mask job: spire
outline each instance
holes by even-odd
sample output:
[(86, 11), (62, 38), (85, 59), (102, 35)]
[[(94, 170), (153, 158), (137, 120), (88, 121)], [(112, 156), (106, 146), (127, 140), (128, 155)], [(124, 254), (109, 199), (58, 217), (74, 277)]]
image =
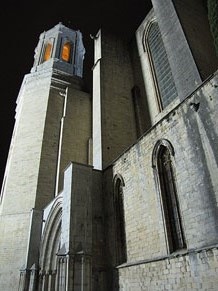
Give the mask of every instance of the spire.
[(65, 26), (60, 22), (55, 26), (51, 29), (41, 34), (39, 40), (37, 47), (35, 48), (34, 63), (31, 72), (49, 69), (52, 68), (63, 72), (68, 74), (77, 76), (82, 77), (83, 69), (83, 62), (85, 50), (82, 39), (82, 35), (80, 31), (75, 31)]

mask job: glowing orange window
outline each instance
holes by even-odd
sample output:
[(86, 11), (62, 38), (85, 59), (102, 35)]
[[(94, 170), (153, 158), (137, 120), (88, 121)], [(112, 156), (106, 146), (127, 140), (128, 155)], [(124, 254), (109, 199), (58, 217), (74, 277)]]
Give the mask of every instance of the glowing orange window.
[(46, 61), (51, 58), (52, 46), (52, 44), (50, 43), (48, 43), (45, 48), (44, 57), (43, 56), (43, 61)]
[(62, 60), (67, 61), (65, 62), (70, 62), (71, 52), (71, 46), (70, 42), (68, 42), (64, 44), (62, 50), (62, 54), (61, 56)]

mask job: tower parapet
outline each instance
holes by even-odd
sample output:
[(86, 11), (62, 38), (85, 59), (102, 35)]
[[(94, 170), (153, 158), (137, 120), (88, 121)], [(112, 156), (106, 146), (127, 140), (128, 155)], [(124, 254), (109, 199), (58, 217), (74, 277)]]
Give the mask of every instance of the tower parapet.
[(42, 33), (41, 33), (37, 47), (35, 48), (34, 63), (31, 72), (33, 72), (52, 68), (67, 74), (74, 75), (82, 78), (83, 70), (83, 62), (85, 51), (82, 39), (82, 35), (80, 31), (75, 31), (66, 27), (61, 22), (51, 29)]

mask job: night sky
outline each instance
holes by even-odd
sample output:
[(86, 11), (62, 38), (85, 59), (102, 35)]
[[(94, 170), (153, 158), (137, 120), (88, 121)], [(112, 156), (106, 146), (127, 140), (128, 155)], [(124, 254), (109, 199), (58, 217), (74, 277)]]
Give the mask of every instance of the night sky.
[(1, 68), (0, 117), (0, 186), (2, 181), (10, 143), (14, 123), (14, 119), (16, 100), (24, 75), (30, 72), (33, 62), (34, 50), (37, 44), (40, 33), (48, 30), (61, 21), (65, 25), (75, 30), (79, 29), (83, 35), (84, 44), (86, 51), (84, 66), (85, 79), (88, 85), (89, 90), (91, 91), (91, 85), (92, 73), (91, 68), (93, 64), (93, 42), (88, 35), (92, 34), (95, 35), (99, 28), (103, 27), (130, 39), (150, 8), (150, 1), (142, 0), (112, 0), (107, 1), (103, 0), (80, 0), (76, 1), (72, 0), (47, 1), (8, 1), (6, 0), (0, 10), (1, 56)]

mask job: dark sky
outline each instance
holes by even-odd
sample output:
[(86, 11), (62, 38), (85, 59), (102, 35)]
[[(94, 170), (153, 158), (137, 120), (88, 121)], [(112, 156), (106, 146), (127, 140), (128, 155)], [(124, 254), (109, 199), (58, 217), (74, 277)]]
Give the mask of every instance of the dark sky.
[(1, 58), (1, 72), (0, 115), (0, 186), (2, 180), (13, 128), (16, 100), (22, 81), (24, 74), (29, 73), (33, 63), (34, 50), (38, 42), (38, 38), (41, 32), (48, 30), (60, 22), (73, 29), (78, 29), (82, 32), (86, 51), (84, 67), (88, 84), (92, 76), (91, 65), (92, 67), (93, 43), (88, 34), (95, 34), (100, 27), (104, 27), (129, 39), (141, 22), (150, 8), (150, 1), (142, 0), (111, 0), (107, 1), (103, 0), (80, 0), (76, 1), (72, 0), (46, 1), (28, 1), (6, 0), (1, 8), (0, 13), (1, 44), (0, 48)]

